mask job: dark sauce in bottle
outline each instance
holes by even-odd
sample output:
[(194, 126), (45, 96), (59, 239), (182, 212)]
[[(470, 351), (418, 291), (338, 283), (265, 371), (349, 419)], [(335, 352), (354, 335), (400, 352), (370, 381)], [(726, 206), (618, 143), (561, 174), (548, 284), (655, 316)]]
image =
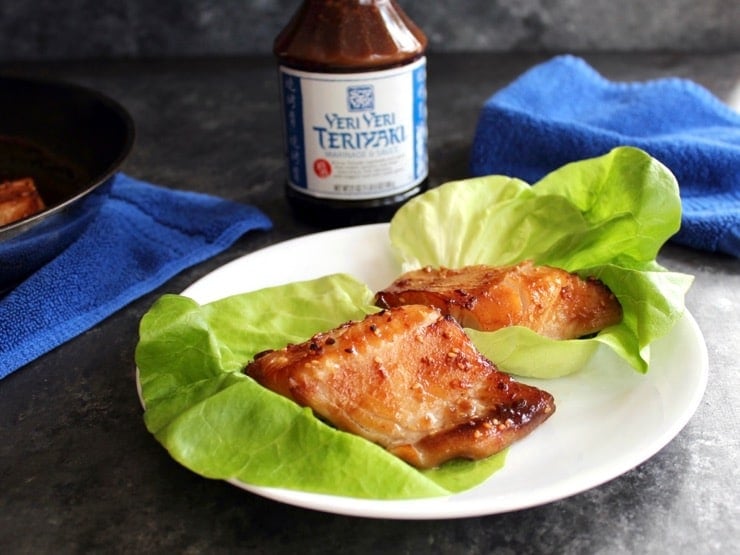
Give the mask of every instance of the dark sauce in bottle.
[(428, 181), (426, 102), (426, 37), (393, 0), (305, 0), (274, 42), (274, 51), (279, 63), (286, 159), (288, 170), (286, 196), (297, 219), (325, 228), (388, 221), (404, 202), (426, 189)]

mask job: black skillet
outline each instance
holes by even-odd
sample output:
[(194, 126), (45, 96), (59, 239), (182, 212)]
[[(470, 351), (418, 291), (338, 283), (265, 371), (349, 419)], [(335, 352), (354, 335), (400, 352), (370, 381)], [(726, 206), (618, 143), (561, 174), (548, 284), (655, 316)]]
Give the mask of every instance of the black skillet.
[(74, 241), (94, 218), (109, 192), (114, 175), (128, 155), (133, 145), (135, 131), (132, 118), (120, 104), (94, 90), (66, 83), (0, 76), (0, 181), (32, 176), (47, 208), (32, 216), (0, 227), (0, 294), (7, 291), (51, 260)]

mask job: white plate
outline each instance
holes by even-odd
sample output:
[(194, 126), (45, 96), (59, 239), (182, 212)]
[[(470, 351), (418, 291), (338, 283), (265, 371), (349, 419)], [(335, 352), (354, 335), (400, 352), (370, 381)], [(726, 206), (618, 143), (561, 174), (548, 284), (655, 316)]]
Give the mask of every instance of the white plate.
[[(510, 448), (505, 467), (481, 485), (466, 492), (448, 497), (406, 501), (377, 501), (307, 493), (275, 488), (256, 487), (236, 481), (231, 483), (261, 496), (293, 505), (332, 513), (378, 518), (411, 519), (432, 519), (470, 517), (505, 512), (540, 505), (582, 492), (623, 474), (652, 456), (677, 435), (694, 413), (704, 393), (708, 371), (707, 351), (701, 332), (688, 311), (670, 334), (653, 345), (651, 368), (646, 375), (638, 374), (606, 348), (598, 352), (583, 371), (569, 377), (548, 381), (522, 380), (540, 386), (554, 395), (558, 410), (544, 425)], [(242, 292), (338, 272), (349, 273), (377, 291), (389, 284), (400, 272), (390, 249), (387, 223), (336, 230), (307, 236), (269, 247), (230, 262), (201, 279), (182, 293), (202, 304)]]

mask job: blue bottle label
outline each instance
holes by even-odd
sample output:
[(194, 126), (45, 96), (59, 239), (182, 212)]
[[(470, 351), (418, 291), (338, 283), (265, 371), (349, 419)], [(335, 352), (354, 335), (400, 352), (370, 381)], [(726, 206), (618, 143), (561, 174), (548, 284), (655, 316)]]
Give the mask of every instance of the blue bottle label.
[(280, 73), (289, 186), (315, 197), (342, 200), (360, 200), (386, 197), (408, 191), (426, 179), (428, 173), (426, 87), (426, 61), (423, 57), (410, 64), (389, 70), (348, 74), (331, 74), (304, 72), (281, 66)]

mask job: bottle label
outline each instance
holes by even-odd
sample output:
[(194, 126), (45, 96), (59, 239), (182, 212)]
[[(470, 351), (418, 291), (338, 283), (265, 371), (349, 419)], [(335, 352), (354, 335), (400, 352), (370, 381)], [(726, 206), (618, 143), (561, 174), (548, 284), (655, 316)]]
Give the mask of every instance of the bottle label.
[(280, 75), (289, 186), (314, 197), (341, 200), (358, 200), (380, 198), (406, 192), (426, 179), (428, 172), (426, 90), (426, 61), (423, 57), (410, 64), (388, 70), (347, 74), (333, 74), (304, 72), (281, 66)]

